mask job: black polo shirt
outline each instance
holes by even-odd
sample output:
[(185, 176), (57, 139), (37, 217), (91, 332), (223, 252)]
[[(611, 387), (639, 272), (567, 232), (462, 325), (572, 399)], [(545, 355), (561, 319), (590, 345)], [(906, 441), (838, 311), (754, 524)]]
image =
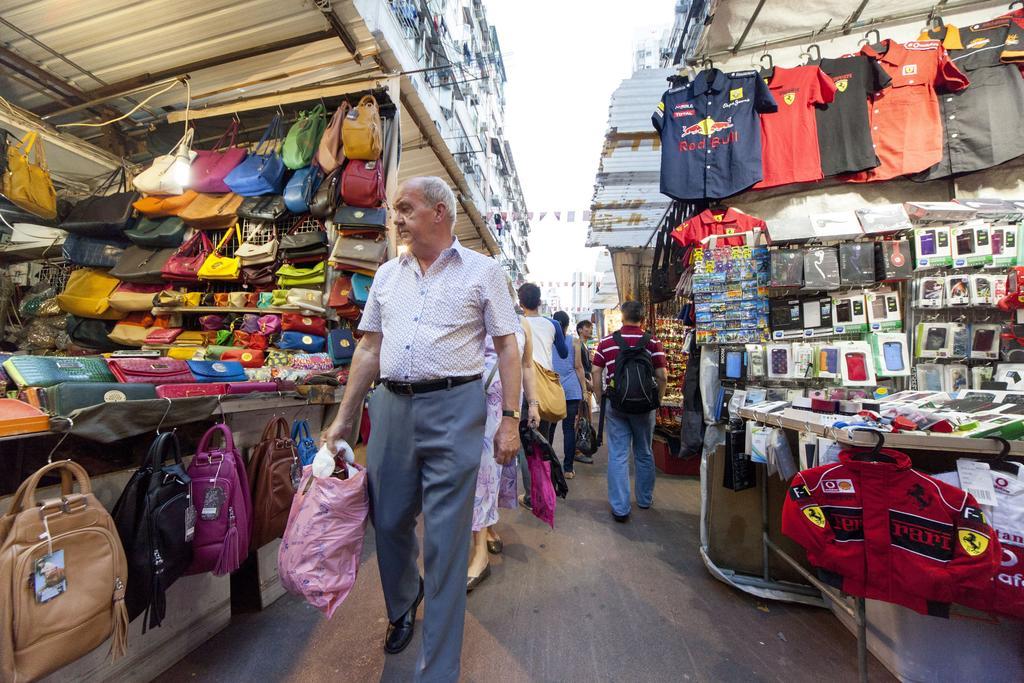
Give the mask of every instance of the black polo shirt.
[(880, 162), (874, 150), (868, 111), (868, 99), (891, 83), (891, 78), (874, 58), (866, 56), (852, 56), (834, 59), (822, 59), (818, 64), (819, 68), (833, 80), (836, 90), (833, 102), (816, 110), (817, 131), (822, 172), (826, 176), (857, 172), (877, 167)]
[(690, 84), (670, 89), (664, 93), (652, 118), (653, 125), (660, 134), (662, 145), (660, 186), (662, 193), (679, 200), (728, 197), (747, 189), (762, 179), (760, 113), (777, 111), (777, 106), (767, 86), (755, 71), (728, 73), (714, 69), (702, 71)]
[(931, 180), (992, 167), (1024, 154), (1024, 81), (1017, 66), (1005, 62), (1019, 62), (1021, 58), (1018, 33), (1007, 18), (1001, 18), (964, 28), (948, 25), (939, 30), (922, 34), (921, 38), (941, 40), (953, 63), (969, 77), (969, 88), (956, 93), (939, 93), (939, 101), (945, 139), (942, 161), (912, 178), (915, 180)]

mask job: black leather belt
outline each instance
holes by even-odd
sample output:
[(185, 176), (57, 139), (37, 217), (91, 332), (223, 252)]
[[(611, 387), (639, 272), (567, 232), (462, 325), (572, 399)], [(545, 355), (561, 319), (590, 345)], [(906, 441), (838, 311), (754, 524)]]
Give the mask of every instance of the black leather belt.
[(408, 396), (449, 389), (481, 379), (482, 373), (471, 376), (453, 377), (442, 379), (410, 383), (406, 382), (397, 382), (390, 380), (384, 380), (383, 385), (394, 394)]

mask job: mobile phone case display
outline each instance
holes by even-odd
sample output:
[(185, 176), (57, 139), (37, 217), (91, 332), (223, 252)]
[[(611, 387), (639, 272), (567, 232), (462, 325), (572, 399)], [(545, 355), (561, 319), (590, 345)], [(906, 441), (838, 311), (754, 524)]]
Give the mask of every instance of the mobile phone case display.
[(931, 226), (927, 227), (919, 227), (914, 230), (915, 256), (916, 254), (915, 266), (916, 270), (923, 270), (951, 266), (953, 262), (953, 253), (951, 243), (950, 230), (948, 226)]
[(865, 296), (868, 324), (869, 329), (874, 332), (883, 331), (901, 331), (903, 325), (899, 291), (868, 291)]
[(866, 342), (858, 341), (837, 342), (840, 354), (840, 365), (841, 381), (844, 386), (873, 386), (877, 383), (873, 365), (871, 348)]
[(837, 334), (862, 333), (868, 331), (868, 322), (867, 309), (864, 292), (838, 296), (833, 298), (833, 330)]
[(694, 266), (693, 289), (698, 344), (725, 343), (748, 343), (768, 341), (769, 311), (766, 289), (769, 281), (769, 259), (767, 247), (723, 247), (711, 249), (698, 249), (694, 251)]
[(906, 334), (901, 332), (885, 332), (868, 335), (875, 366), (875, 374), (879, 377), (903, 377), (910, 376), (910, 356)]
[(818, 247), (809, 249), (804, 252), (804, 288), (810, 290), (828, 290), (837, 289), (840, 285), (840, 268), (838, 252), (835, 247)]

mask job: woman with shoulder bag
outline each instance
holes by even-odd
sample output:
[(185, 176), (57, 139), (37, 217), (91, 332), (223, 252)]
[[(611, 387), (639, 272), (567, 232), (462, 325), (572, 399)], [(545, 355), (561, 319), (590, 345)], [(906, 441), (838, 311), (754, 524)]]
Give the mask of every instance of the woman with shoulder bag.
[[(516, 463), (500, 466), (495, 460), (493, 439), (502, 418), (502, 387), (498, 371), (498, 359), (491, 338), (487, 336), (485, 350), (485, 392), (487, 411), (483, 448), (477, 480), (473, 512), (471, 553), (468, 567), (467, 592), (471, 591), (490, 575), (488, 554), (500, 554), (504, 548), (496, 529), (499, 507), (516, 508)], [(535, 388), (532, 370), (533, 354), (531, 329), (525, 319), (520, 318), (521, 329), (516, 332), (516, 340), (522, 352), (523, 389), (521, 402), (534, 403)], [(532, 429), (540, 424), (538, 405), (529, 405), (525, 418)]]

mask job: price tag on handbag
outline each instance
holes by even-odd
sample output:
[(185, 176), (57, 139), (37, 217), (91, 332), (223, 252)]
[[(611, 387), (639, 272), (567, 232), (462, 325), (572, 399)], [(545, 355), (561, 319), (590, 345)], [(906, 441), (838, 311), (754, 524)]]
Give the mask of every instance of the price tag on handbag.
[(191, 498), (190, 503), (185, 511), (185, 542), (191, 542), (195, 534), (196, 512), (194, 505), (191, 504)]
[(302, 467), (300, 463), (297, 459), (293, 459), (290, 471), (291, 480), (293, 489), (297, 490), (301, 482), (302, 471)]
[(219, 518), (226, 496), (223, 488), (219, 486), (211, 486), (205, 490), (203, 505), (201, 512), (201, 519), (204, 521), (211, 521)]

